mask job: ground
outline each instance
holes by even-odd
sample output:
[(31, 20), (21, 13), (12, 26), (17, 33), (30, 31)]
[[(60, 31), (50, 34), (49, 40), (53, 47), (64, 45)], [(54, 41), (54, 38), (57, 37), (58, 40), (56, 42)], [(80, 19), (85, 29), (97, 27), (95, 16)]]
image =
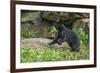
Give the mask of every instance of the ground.
[(22, 38), (21, 41), (21, 48), (26, 48), (39, 49), (46, 49), (50, 47), (58, 47), (56, 48), (65, 47), (69, 47), (67, 43), (63, 43), (62, 45), (55, 44), (51, 46), (48, 45), (48, 43), (49, 43), (54, 39), (50, 40), (52, 39), (40, 38)]
[(21, 52), (20, 50), (21, 55), (20, 62), (22, 63), (26, 63), (39, 62), (54, 61), (62, 61), (77, 60), (85, 60), (89, 59), (89, 49), (85, 47), (85, 46), (81, 44), (81, 48), (80, 52), (72, 52), (69, 47), (67, 43), (65, 42), (61, 45), (55, 44), (51, 46), (48, 45), (48, 43), (49, 43), (54, 39), (50, 40), (52, 39), (40, 38), (22, 38), (21, 41)]

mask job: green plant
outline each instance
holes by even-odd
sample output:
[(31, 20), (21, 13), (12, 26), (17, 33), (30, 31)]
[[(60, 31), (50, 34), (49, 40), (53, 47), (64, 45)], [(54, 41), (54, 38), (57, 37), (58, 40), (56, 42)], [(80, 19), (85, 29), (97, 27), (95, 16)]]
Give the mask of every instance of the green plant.
[(29, 38), (32, 37), (32, 32), (30, 31), (23, 31), (22, 33), (21, 31), (21, 36), (25, 38)]
[(89, 49), (85, 48), (81, 45), (82, 48), (80, 52), (74, 52), (70, 51), (70, 48), (62, 47), (64, 48), (58, 48), (54, 47), (45, 49), (40, 49), (42, 50), (38, 49), (26, 48), (21, 48), (21, 62), (24, 63), (37, 62), (52, 61), (61, 61), (76, 60), (82, 60), (89, 59)]
[(81, 43), (87, 48), (89, 48), (89, 34), (85, 32), (81, 26), (78, 28), (74, 28), (75, 33), (79, 36), (80, 40)]
[(48, 29), (48, 36), (51, 37), (55, 37), (55, 35), (57, 32), (56, 28), (54, 27), (52, 27)]
[(83, 43), (87, 48), (89, 45), (89, 35), (85, 33), (85, 31), (81, 28), (80, 27), (79, 31), (81, 43)]

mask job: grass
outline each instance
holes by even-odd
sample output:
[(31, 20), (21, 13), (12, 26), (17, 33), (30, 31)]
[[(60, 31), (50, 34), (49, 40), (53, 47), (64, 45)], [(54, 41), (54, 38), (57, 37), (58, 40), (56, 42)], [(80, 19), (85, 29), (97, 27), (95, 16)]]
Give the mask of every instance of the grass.
[(85, 47), (82, 48), (80, 52), (74, 52), (70, 51), (70, 48), (65, 48), (67, 47), (62, 48), (58, 48), (54, 47), (56, 48), (52, 48), (44, 49), (45, 50), (41, 49), (43, 50), (28, 48), (21, 48), (21, 63), (26, 63), (37, 62), (52, 61), (61, 61), (76, 60), (84, 60), (89, 59), (89, 49)]

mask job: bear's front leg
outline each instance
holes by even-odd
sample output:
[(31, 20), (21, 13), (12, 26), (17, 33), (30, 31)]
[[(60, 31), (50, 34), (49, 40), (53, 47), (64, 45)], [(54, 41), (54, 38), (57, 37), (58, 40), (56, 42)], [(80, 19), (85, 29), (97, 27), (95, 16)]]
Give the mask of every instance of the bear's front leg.
[(57, 43), (57, 39), (56, 39), (51, 42), (47, 44), (52, 45), (56, 43)]

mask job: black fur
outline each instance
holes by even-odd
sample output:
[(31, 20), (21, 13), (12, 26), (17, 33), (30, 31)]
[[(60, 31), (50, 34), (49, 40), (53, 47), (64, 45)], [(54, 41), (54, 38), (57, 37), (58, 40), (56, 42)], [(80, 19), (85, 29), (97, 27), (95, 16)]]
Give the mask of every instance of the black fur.
[(78, 37), (75, 33), (76, 32), (74, 32), (70, 29), (68, 29), (65, 25), (58, 23), (60, 22), (55, 22), (54, 25), (57, 30), (58, 30), (58, 34), (56, 38), (50, 43), (48, 44), (51, 45), (57, 43), (61, 45), (64, 41), (68, 42), (69, 46), (71, 47), (72, 51), (80, 51), (80, 41)]

